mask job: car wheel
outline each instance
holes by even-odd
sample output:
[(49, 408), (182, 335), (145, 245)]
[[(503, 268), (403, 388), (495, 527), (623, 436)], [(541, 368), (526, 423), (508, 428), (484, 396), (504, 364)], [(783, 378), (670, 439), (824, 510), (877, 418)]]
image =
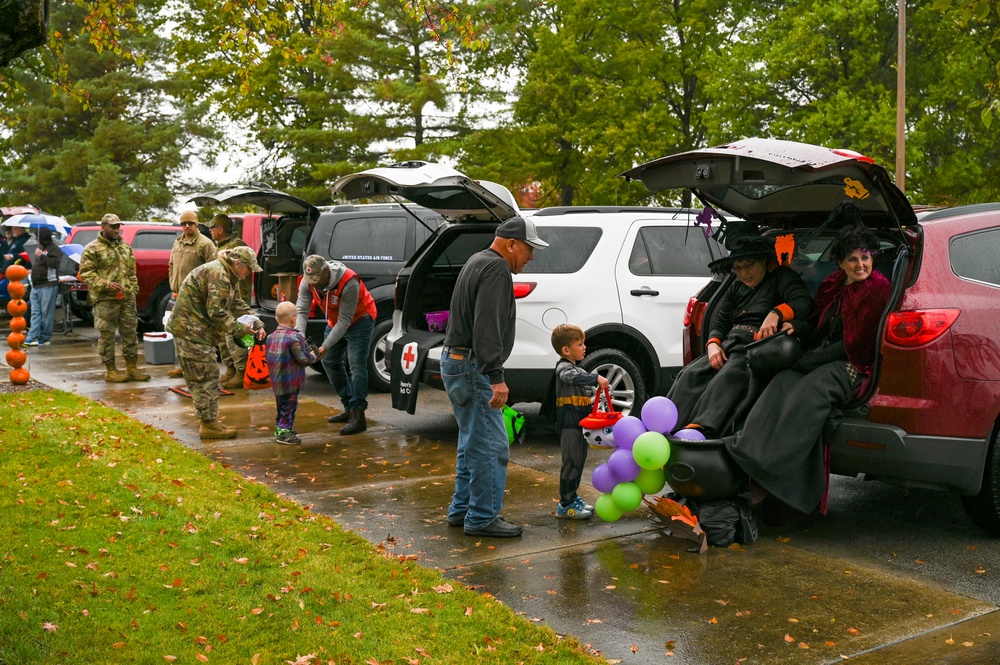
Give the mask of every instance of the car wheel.
[(376, 323), (373, 333), (368, 365), (369, 386), (371, 390), (379, 392), (389, 392), (391, 385), (391, 377), (386, 362), (388, 344), (387, 337), (392, 328), (392, 322), (390, 318)]
[(961, 498), (964, 509), (972, 522), (992, 535), (1000, 535), (1000, 430), (994, 436), (986, 461), (983, 479), (979, 494), (972, 496), (965, 496)]
[(638, 366), (624, 353), (616, 349), (600, 349), (584, 357), (581, 366), (589, 372), (596, 372), (609, 380), (609, 387), (615, 409), (627, 415), (639, 407), (646, 399), (644, 382)]
[(74, 297), (71, 297), (70, 302), (70, 308), (73, 316), (79, 319), (84, 326), (93, 326), (93, 309), (84, 302), (79, 300)]
[(149, 323), (149, 327), (152, 331), (161, 332), (164, 330), (163, 320), (168, 308), (173, 294), (169, 291), (158, 300), (155, 307), (153, 316)]

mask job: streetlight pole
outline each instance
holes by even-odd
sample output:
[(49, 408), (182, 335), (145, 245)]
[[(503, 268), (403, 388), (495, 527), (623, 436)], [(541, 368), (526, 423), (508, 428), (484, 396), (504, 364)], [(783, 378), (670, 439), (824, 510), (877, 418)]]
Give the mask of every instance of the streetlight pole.
[(897, 187), (905, 193), (905, 105), (906, 51), (906, 11), (905, 0), (899, 0), (898, 19), (897, 77), (897, 104), (896, 137), (896, 169), (895, 180)]

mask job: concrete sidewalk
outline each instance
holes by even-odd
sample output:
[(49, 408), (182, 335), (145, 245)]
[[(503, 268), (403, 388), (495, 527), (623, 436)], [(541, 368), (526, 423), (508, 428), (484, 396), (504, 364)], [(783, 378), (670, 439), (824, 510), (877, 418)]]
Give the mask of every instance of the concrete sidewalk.
[[(57, 335), (51, 346), (29, 348), (31, 377), (52, 387), (91, 397), (172, 434), (181, 442), (322, 513), (396, 554), (411, 556), (462, 583), (490, 593), (532, 621), (544, 621), (560, 634), (572, 634), (610, 660), (625, 663), (827, 663), (848, 657), (867, 663), (1000, 662), (1000, 621), (994, 603), (796, 547), (803, 533), (765, 528), (754, 546), (710, 549), (703, 556), (686, 552), (691, 542), (675, 538), (642, 507), (615, 523), (558, 521), (554, 516), (560, 460), (556, 432), (529, 415), (529, 442), (513, 449), (504, 514), (509, 521), (526, 525), (523, 538), (474, 540), (446, 524), (445, 513), (452, 491), (456, 430), (444, 393), (428, 389), (422, 393), (417, 417), (391, 410), (387, 395), (371, 395), (368, 433), (342, 438), (325, 419), (340, 403), (322, 376), (310, 373), (295, 425), (303, 439), (302, 446), (279, 446), (273, 442), (274, 408), (271, 391), (240, 391), (220, 399), (220, 413), (228, 424), (239, 426), (239, 439), (202, 444), (190, 400), (168, 390), (184, 382), (165, 377), (170, 366), (148, 366), (153, 379), (143, 383), (105, 384), (92, 329), (79, 329), (67, 335)], [(580, 493), (592, 503), (599, 495), (587, 484)], [(587, 468), (603, 460), (595, 450)]]

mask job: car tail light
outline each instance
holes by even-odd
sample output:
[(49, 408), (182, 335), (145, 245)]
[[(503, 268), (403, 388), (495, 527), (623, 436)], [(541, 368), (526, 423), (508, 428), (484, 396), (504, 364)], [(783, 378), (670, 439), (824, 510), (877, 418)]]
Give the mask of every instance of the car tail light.
[(536, 287), (538, 283), (530, 282), (518, 282), (513, 284), (513, 290), (515, 299), (520, 299), (530, 294)]
[(686, 308), (683, 319), (683, 327), (689, 327), (691, 324), (693, 310), (698, 302), (698, 297), (691, 297), (688, 302)]
[(936, 339), (946, 332), (957, 319), (961, 311), (957, 309), (934, 309), (932, 310), (917, 310), (894, 312), (890, 314), (887, 325), (886, 338), (890, 343), (906, 347), (915, 347), (927, 344)]

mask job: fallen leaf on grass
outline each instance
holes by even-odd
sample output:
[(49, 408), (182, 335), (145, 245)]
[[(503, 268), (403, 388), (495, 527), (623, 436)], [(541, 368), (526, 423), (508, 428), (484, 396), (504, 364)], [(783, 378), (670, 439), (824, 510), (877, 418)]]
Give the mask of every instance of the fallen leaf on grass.
[(162, 655), (163, 659), (169, 662), (171, 662), (177, 659), (177, 657), (172, 655)]
[(471, 607), (467, 607), (465, 611), (465, 616), (471, 616), (473, 613), (473, 608), (470, 606)]
[(715, 617), (713, 617), (708, 620), (708, 623), (713, 624), (718, 624), (718, 619)]
[(453, 587), (450, 584), (446, 583), (445, 584), (431, 587), (438, 593), (441, 594), (450, 593), (454, 591)]
[(201, 662), (208, 662), (209, 658), (203, 654), (201, 653), (197, 653), (195, 658)]
[(248, 563), (249, 559), (246, 557), (243, 557), (239, 558), (233, 558), (233, 561), (239, 564), (243, 565)]
[(42, 627), (45, 630), (49, 632), (55, 632), (59, 629), (59, 625), (49, 622), (45, 622)]
[(787, 633), (784, 637), (784, 641), (786, 641), (786, 643), (791, 643), (795, 642), (795, 639), (793, 638), (788, 634)]

